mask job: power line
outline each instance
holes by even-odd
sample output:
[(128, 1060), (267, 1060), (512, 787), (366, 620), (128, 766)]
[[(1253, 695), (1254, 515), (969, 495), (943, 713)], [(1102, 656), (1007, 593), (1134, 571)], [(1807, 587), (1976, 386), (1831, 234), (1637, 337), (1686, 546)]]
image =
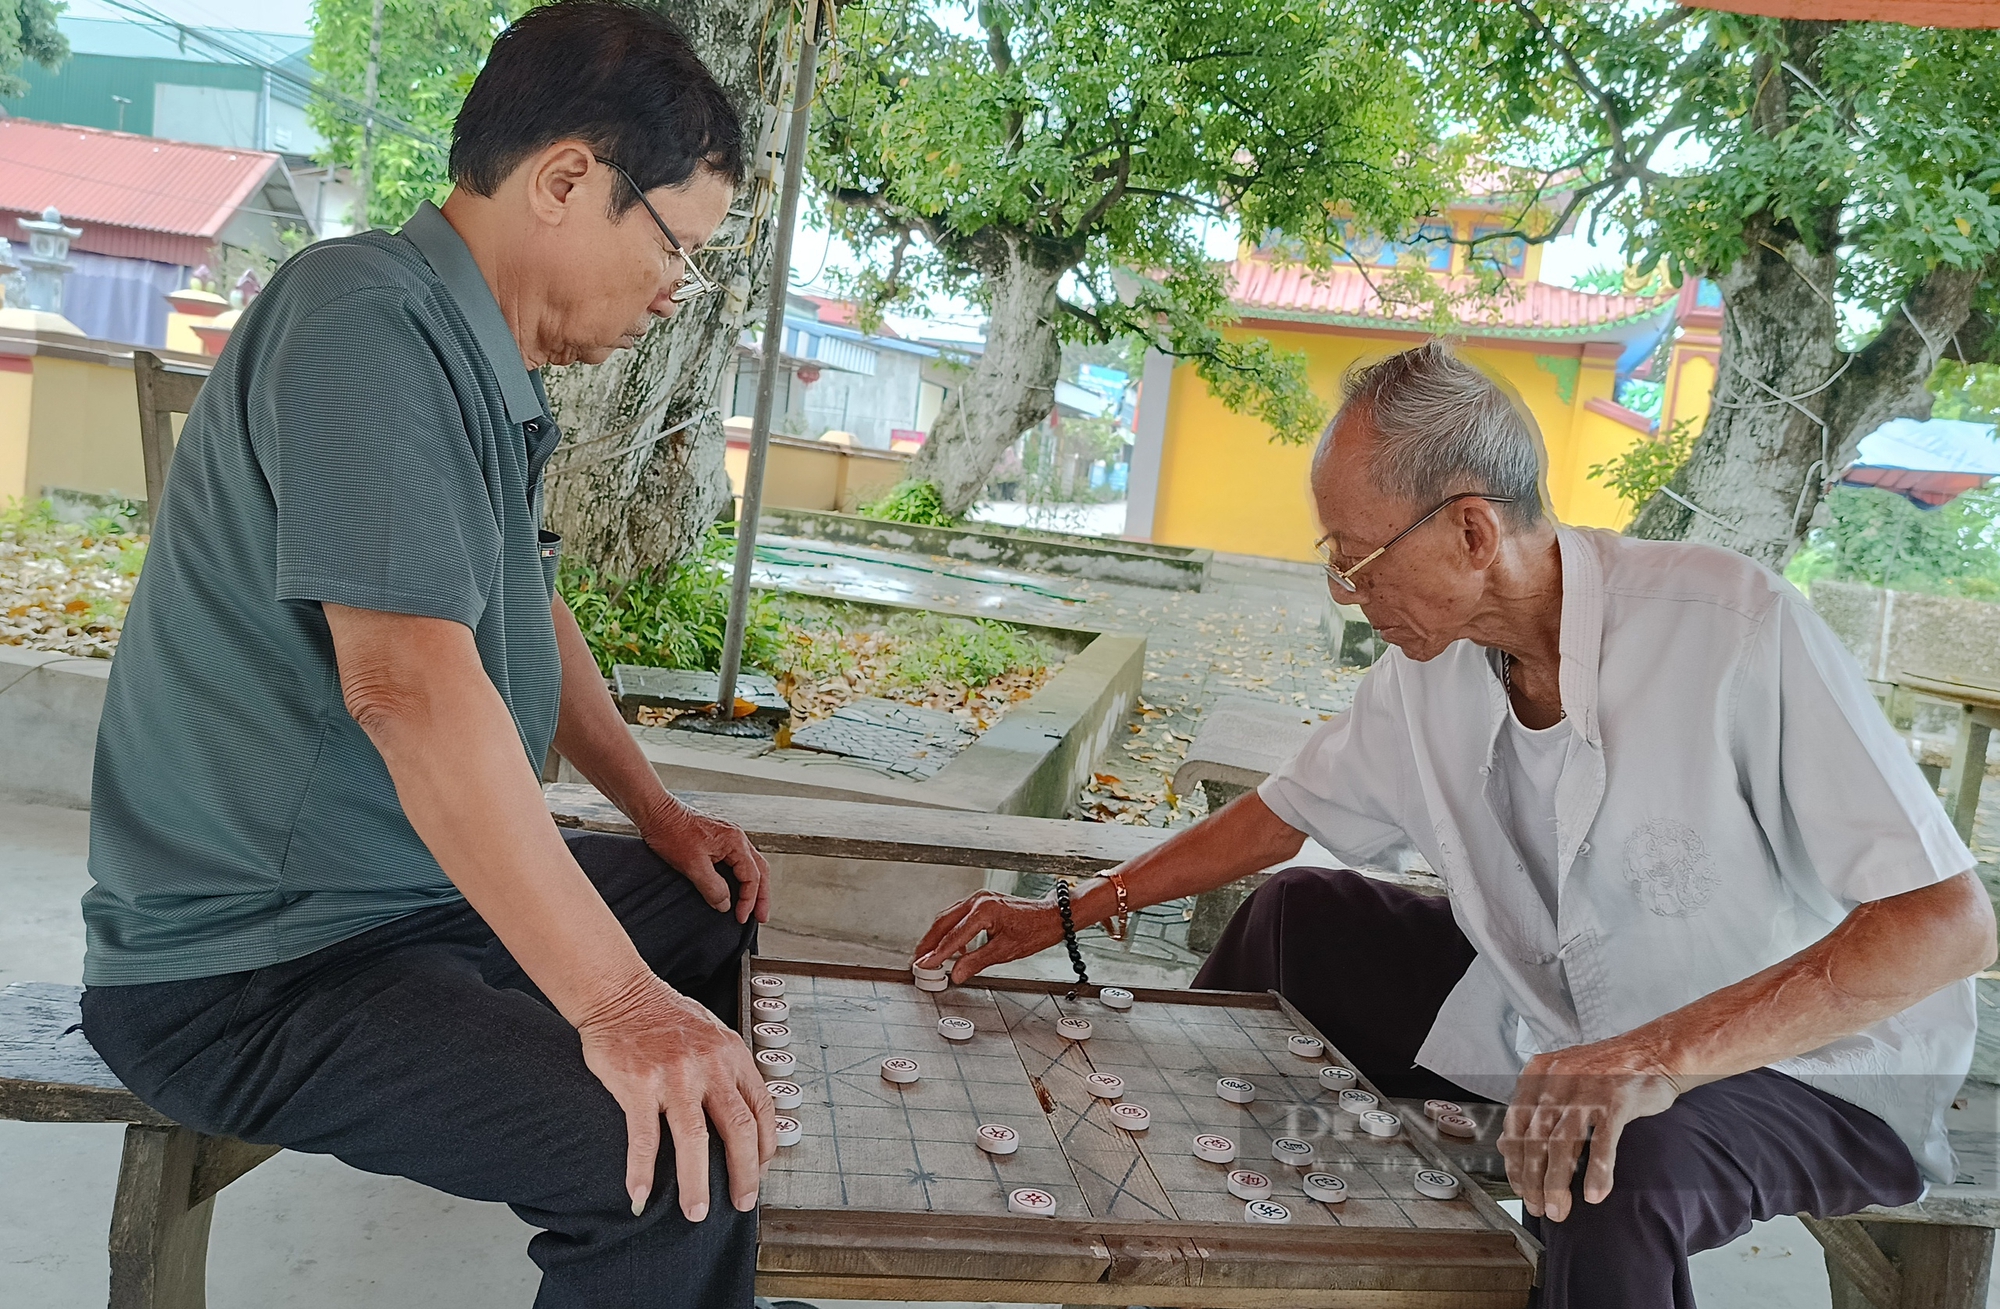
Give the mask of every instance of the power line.
[(372, 108), (329, 86), (321, 79), (302, 75), (282, 65), (262, 58), (212, 30), (185, 24), (137, 0), (100, 0), (104, 4), (176, 30), (184, 40), (192, 40), (233, 61), (259, 69), (273, 78), (327, 103), (352, 122), (361, 123), (372, 119), (379, 127), (433, 150), (446, 151), (448, 142), (377, 107)]

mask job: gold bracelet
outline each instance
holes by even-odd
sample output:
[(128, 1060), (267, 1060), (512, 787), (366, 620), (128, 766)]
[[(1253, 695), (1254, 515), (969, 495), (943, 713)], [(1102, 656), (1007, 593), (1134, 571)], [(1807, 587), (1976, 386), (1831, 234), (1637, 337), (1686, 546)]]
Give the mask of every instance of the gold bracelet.
[(1121, 872), (1113, 872), (1107, 875), (1107, 880), (1116, 893), (1117, 910), (1106, 919), (1106, 931), (1112, 940), (1122, 942), (1126, 938), (1130, 916), (1128, 895)]

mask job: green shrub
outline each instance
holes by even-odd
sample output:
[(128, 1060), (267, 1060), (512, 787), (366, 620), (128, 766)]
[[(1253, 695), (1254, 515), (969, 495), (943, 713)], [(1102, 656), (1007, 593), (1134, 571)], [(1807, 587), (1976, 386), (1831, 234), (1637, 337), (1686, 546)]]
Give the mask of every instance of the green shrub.
[[(606, 577), (583, 563), (564, 562), (558, 587), (571, 608), (601, 670), (607, 675), (614, 664), (713, 670), (719, 666), (727, 623), (733, 539), (712, 530), (701, 549), (674, 567), (631, 578)], [(781, 652), (780, 622), (772, 597), (752, 591), (743, 659), (744, 666), (770, 670)]]
[(920, 525), (949, 527), (958, 525), (958, 518), (946, 512), (940, 491), (932, 482), (907, 479), (891, 488), (880, 497), (859, 507), (861, 515), (872, 518)]
[(1590, 466), (1586, 476), (1608, 486), (1635, 509), (1641, 507), (1666, 485), (1690, 456), (1699, 433), (1690, 420), (1683, 420), (1658, 436), (1637, 441), (1623, 453), (1603, 463)]

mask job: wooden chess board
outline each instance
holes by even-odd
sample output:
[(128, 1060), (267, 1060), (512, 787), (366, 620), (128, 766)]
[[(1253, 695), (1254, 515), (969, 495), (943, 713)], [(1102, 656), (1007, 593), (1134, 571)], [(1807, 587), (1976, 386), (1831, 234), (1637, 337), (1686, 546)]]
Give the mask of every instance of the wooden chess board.
[[(1138, 990), (1131, 1010), (1106, 1008), (1090, 986), (1072, 1002), (1061, 983), (989, 978), (939, 993), (920, 992), (903, 971), (761, 959), (745, 964), (745, 1014), (751, 972), (785, 977), (795, 1081), (802, 1090), (800, 1143), (780, 1150), (764, 1182), (759, 1286), (766, 1294), (1166, 1305), (1522, 1306), (1532, 1280), (1536, 1245), (1467, 1177), (1453, 1201), (1423, 1198), (1412, 1182), (1418, 1168), (1447, 1166), (1433, 1139), (1409, 1121), (1395, 1139), (1370, 1138), (1319, 1084), (1318, 1068), (1345, 1060), (1328, 1043), (1326, 1059), (1305, 1060), (1286, 1048), (1293, 1034), (1319, 1035), (1276, 995)], [(1336, 1208), (1306, 1197), (1297, 1171), (1272, 1159), (1271, 1140), (1284, 1135), (1313, 1142), (1319, 1171), (1341, 1175), (1351, 1197)], [(1224, 1180), (1233, 1167), (1263, 1172), (1293, 1217), (1286, 1225), (1252, 1225)], [(1123, 1100), (1151, 1112), (1150, 1129), (1132, 1135), (1112, 1126), (1110, 1103), (1092, 1096), (1084, 1079), (1097, 1071), (1124, 1079)], [(1010, 1215), (1007, 1194), (1031, 1186), (1056, 1199), (1053, 1218)], [(998, 1122), (1021, 1136), (1013, 1155), (989, 1156), (974, 1144), (978, 1125)], [(1216, 1165), (1193, 1157), (1191, 1138), (1204, 1131), (1231, 1137), (1238, 1160)], [(921, 1064), (921, 1080), (900, 1086), (883, 1079), (881, 1060), (906, 1055)], [(1252, 1104), (1232, 1104), (1216, 1094), (1221, 1076), (1245, 1077), (1257, 1086)], [(937, 1020), (955, 1014), (977, 1027), (970, 1042), (946, 1041)], [(1083, 1043), (1056, 1034), (1061, 1017), (1085, 1017), (1094, 1029)]]

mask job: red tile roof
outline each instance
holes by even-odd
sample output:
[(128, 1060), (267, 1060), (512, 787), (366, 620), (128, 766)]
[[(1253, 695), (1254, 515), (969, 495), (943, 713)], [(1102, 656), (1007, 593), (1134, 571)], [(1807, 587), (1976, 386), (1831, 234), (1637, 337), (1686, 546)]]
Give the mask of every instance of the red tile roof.
[(193, 265), (205, 261), (215, 240), (239, 208), (252, 198), (279, 159), (275, 154), (184, 143), (126, 133), (0, 117), (0, 236), (16, 241), (24, 237), (13, 220), (55, 206), (66, 221), (85, 230), (72, 248), (83, 251)]
[[(1421, 308), (1400, 304), (1384, 305), (1369, 282), (1351, 266), (1316, 272), (1296, 265), (1279, 265), (1261, 257), (1233, 262), (1228, 275), (1231, 299), (1244, 316), (1362, 327), (1400, 326), (1422, 331), (1427, 316)], [(1467, 334), (1523, 338), (1616, 341), (1631, 335), (1673, 302), (1674, 293), (1659, 297), (1596, 294), (1540, 282), (1510, 283), (1511, 297), (1492, 304), (1467, 303), (1456, 307), (1455, 314)], [(1454, 289), (1470, 290), (1470, 283), (1454, 278)]]

